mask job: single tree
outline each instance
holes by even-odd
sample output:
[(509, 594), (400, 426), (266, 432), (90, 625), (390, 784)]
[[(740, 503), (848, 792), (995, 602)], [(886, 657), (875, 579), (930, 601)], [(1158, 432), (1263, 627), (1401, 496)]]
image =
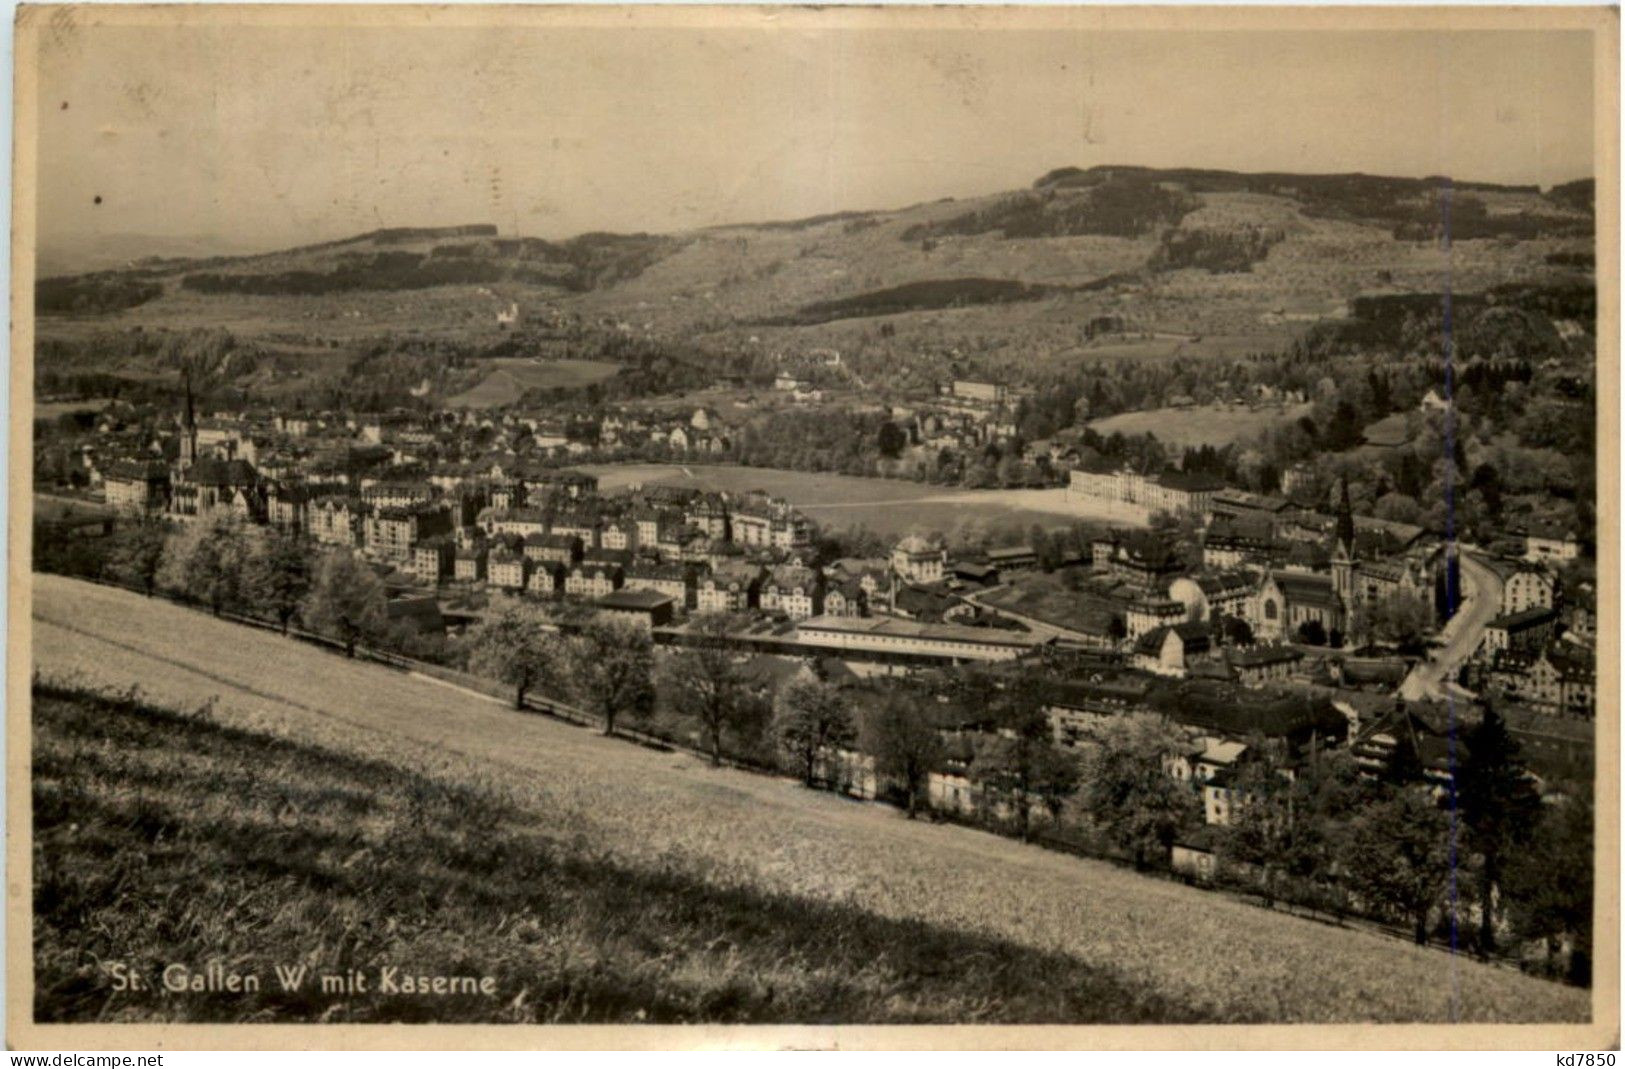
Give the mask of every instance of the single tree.
[(301, 612), (306, 625), (341, 642), (348, 657), (353, 657), (356, 644), (363, 637), (378, 633), (387, 621), (386, 598), (382, 582), (366, 563), (347, 550), (335, 550), (324, 556), (317, 567), (313, 584)]
[(1393, 789), (1386, 798), (1367, 807), (1353, 822), (1344, 852), (1343, 864), (1352, 891), (1362, 899), (1368, 909), (1409, 921), (1418, 946), (1428, 942), (1428, 919), (1452, 871), (1448, 817), (1424, 787)]
[(699, 723), (713, 766), (720, 765), (724, 732), (755, 706), (747, 700), (742, 671), (727, 637), (737, 624), (729, 613), (706, 613), (695, 618), (688, 629), (692, 643), (670, 658), (663, 673), (664, 688), (674, 709)]
[[(1431, 610), (1423, 599), (1409, 591), (1399, 590), (1363, 608), (1363, 621), (1369, 629), (1369, 636), (1385, 642), (1401, 645), (1412, 645), (1420, 642), (1431, 629)], [(1365, 634), (1364, 630), (1357, 629), (1357, 633)]]
[(818, 762), (827, 750), (849, 744), (855, 735), (852, 714), (839, 691), (833, 684), (815, 679), (797, 679), (782, 688), (776, 697), (774, 705), (773, 732), (781, 752), (801, 774), (804, 782), (809, 787), (815, 785)]
[(1542, 939), (1553, 949), (1568, 944), (1566, 977), (1572, 983), (1588, 986), (1591, 981), (1591, 955), (1594, 897), (1594, 803), (1583, 788), (1551, 805), (1543, 806), (1537, 828), (1508, 860), (1503, 882), (1506, 906), (1515, 932), (1524, 939)]
[(996, 732), (977, 745), (969, 776), (978, 786), (986, 803), (999, 804), (1014, 817), (1021, 839), (1029, 838), (1033, 805), (1042, 805), (1057, 817), (1064, 800), (1078, 789), (1077, 763), (1069, 756), (1057, 753), (1046, 712), (1046, 695), (1041, 681), (1033, 675), (1024, 674), (1005, 681), (994, 693), (988, 705)]
[(1036, 754), (1031, 784), (1031, 793), (1047, 810), (1052, 822), (1059, 822), (1067, 800), (1076, 795), (1081, 786), (1082, 768), (1077, 756), (1047, 742)]
[(215, 615), (239, 603), (243, 590), (245, 566), (250, 553), (250, 533), (232, 514), (221, 512), (200, 519), (173, 532), (167, 540), (157, 577), (158, 583), (197, 603), (207, 605)]
[(1144, 868), (1152, 858), (1166, 859), (1176, 838), (1198, 820), (1200, 806), (1194, 790), (1165, 773), (1164, 758), (1185, 746), (1185, 740), (1169, 721), (1149, 713), (1114, 719), (1085, 752), (1082, 773), (1082, 803), (1092, 820), (1116, 845), (1131, 855), (1137, 868)]
[(942, 740), (931, 708), (920, 695), (890, 690), (882, 702), (864, 721), (863, 748), (875, 758), (877, 771), (882, 778), (898, 783), (903, 791), (907, 816), (912, 820), (927, 796), (929, 776), (942, 756)]
[(310, 589), (311, 577), (310, 557), (306, 545), (296, 536), (283, 532), (273, 532), (264, 538), (249, 559), (244, 584), (250, 601), (257, 607), (269, 611), (279, 623), (282, 633), (286, 634), (292, 617), (296, 615)]
[(550, 684), (557, 686), (562, 682), (563, 673), (558, 641), (545, 612), (533, 603), (514, 599), (500, 608), (471, 632), (468, 639), (469, 665), (474, 672), (494, 678), (515, 688), (514, 709), (523, 709), (527, 693), (540, 686)]
[(634, 624), (608, 620), (598, 620), (586, 625), (578, 639), (575, 669), (578, 699), (602, 719), (606, 736), (614, 733), (618, 717), (624, 715), (640, 720), (653, 711), (654, 700), (652, 639), (648, 631)]
[(1480, 955), (1488, 957), (1495, 947), (1495, 906), (1506, 858), (1528, 839), (1536, 823), (1541, 803), (1520, 761), (1520, 749), (1494, 704), (1486, 704), (1480, 723), (1465, 734), (1466, 755), (1457, 777), (1457, 797), (1468, 848), (1479, 855)]
[(877, 446), (881, 455), (889, 459), (896, 459), (907, 445), (908, 439), (906, 432), (893, 421), (889, 421), (882, 423), (878, 432)]
[(1241, 616), (1222, 614), (1215, 617), (1223, 644), (1243, 647), (1253, 645), (1254, 635), (1251, 625)]
[(149, 513), (134, 522), (122, 525), (115, 534), (107, 562), (107, 571), (117, 581), (133, 587), (150, 597), (156, 588), (168, 538), (168, 532), (162, 519)]
[(1255, 867), (1262, 876), (1262, 890), (1267, 904), (1273, 905), (1283, 873), (1290, 867), (1297, 833), (1298, 800), (1293, 794), (1293, 786), (1275, 752), (1262, 738), (1255, 735), (1250, 739), (1242, 762), (1234, 770), (1233, 792), (1238, 800), (1222, 839), (1222, 853), (1231, 859)]
[(1359, 765), (1346, 747), (1327, 750), (1311, 744), (1310, 753), (1293, 783), (1294, 831), (1289, 847), (1286, 862), (1289, 874), (1305, 880), (1328, 883), (1335, 879), (1339, 871), (1339, 862), (1351, 815), (1357, 813), (1374, 787), (1362, 776)]

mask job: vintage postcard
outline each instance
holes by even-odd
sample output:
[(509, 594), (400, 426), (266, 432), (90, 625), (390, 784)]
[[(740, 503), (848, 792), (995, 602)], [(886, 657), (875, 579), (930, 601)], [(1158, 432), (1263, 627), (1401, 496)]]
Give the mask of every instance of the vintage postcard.
[(1618, 25), (1614, 9), (107, 6), (22, 6), (16, 21), (8, 688), (7, 1042), (13, 1047), (1391, 1047), (1595, 1049), (1618, 1046)]

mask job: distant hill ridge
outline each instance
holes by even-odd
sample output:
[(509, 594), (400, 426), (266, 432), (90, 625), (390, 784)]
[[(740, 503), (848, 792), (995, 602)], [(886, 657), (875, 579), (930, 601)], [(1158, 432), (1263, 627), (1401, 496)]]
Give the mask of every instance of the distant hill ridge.
[(1203, 168), (1156, 168), (1137, 165), (1099, 165), (1088, 168), (1061, 167), (1048, 172), (1033, 183), (1035, 189), (1097, 184), (1113, 177), (1136, 176), (1159, 182), (1176, 182), (1189, 186), (1193, 192), (1248, 192), (1283, 193), (1282, 186), (1292, 186), (1300, 190), (1368, 186), (1416, 192), (1435, 189), (1446, 185), (1465, 191), (1539, 193), (1538, 185), (1514, 185), (1455, 180), (1447, 176), (1406, 177), (1378, 175), (1361, 172), (1324, 173), (1244, 172)]
[[(1180, 306), (1173, 325), (1189, 333), (1280, 331), (1260, 318), (1280, 310), (1318, 314), (1370, 291), (1425, 289), (1435, 271), (1428, 258), (1446, 243), (1478, 243), (1458, 265), (1482, 288), (1502, 280), (1515, 263), (1526, 277), (1582, 283), (1595, 226), (1593, 179), (1550, 187), (1359, 173), (1307, 174), (1113, 165), (1053, 168), (1023, 187), (962, 199), (944, 198), (893, 209), (833, 211), (795, 219), (712, 226), (664, 234), (591, 232), (562, 240), (502, 235), (494, 224), (387, 228), (271, 252), (141, 260), (121, 270), (40, 281), (35, 308), (47, 314), (103, 314), (154, 302), (167, 306), (177, 294), (305, 296), (498, 286), (501, 300), (556, 300), (614, 292), (593, 315), (693, 329), (741, 325), (804, 328), (848, 320), (1004, 306), (1001, 322), (1054, 320), (1045, 330), (1063, 344), (1062, 305), (1088, 317), (1166, 277)], [(1210, 276), (1268, 275), (1263, 284), (1208, 282)]]
[[(1338, 173), (1248, 172), (1201, 168), (1165, 168), (1112, 164), (1087, 167), (1063, 166), (1049, 171), (1032, 182), (1032, 190), (1087, 188), (1115, 179), (1136, 178), (1152, 182), (1185, 184), (1191, 192), (1250, 192), (1284, 196), (1328, 196), (1343, 193), (1418, 195), (1432, 193), (1446, 187), (1459, 192), (1541, 193), (1540, 186), (1451, 179), (1447, 176), (1403, 177), (1354, 172)], [(383, 228), (343, 238), (243, 256), (213, 257), (206, 261), (184, 261), (195, 264), (242, 263), (264, 258), (326, 251), (369, 242), (381, 244), (474, 237), (497, 238), (499, 228), (488, 223), (457, 226)], [(794, 219), (715, 224), (701, 229), (705, 231), (741, 229), (802, 230), (832, 223), (874, 219), (909, 209), (840, 210)], [(1584, 178), (1552, 187), (1545, 196), (1589, 211), (1595, 179)], [(652, 235), (593, 231), (553, 245), (580, 240), (607, 241), (623, 236), (645, 238)], [(943, 203), (981, 198), (943, 198)]]

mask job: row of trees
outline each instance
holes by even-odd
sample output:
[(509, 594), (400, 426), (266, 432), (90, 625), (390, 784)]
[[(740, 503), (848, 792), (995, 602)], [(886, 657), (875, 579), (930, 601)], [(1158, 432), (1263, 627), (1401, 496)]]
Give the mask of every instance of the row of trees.
[(468, 669), (514, 687), (514, 708), (525, 708), (526, 696), (541, 690), (554, 697), (566, 697), (602, 721), (605, 734), (614, 734), (621, 717), (642, 721), (654, 709), (653, 646), (648, 632), (631, 624), (597, 619), (566, 636), (546, 609), (537, 603), (514, 600), (502, 606), (469, 634), (466, 650)]
[(420, 635), (412, 625), (390, 621), (384, 584), (371, 566), (345, 549), (321, 549), (292, 534), (243, 523), (228, 514), (214, 515), (189, 524), (172, 526), (153, 516), (124, 524), (111, 535), (103, 564), (105, 576), (150, 596), (160, 591), (206, 606), (215, 616), (227, 611), (274, 620), (285, 634), (294, 621), (341, 644), (349, 657), (361, 641), (373, 642), (420, 656), (439, 654), (434, 638)]

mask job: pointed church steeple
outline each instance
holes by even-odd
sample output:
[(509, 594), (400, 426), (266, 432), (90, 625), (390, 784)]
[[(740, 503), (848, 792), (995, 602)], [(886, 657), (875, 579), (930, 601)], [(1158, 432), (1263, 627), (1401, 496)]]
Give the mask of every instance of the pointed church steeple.
[(1356, 562), (1355, 547), (1355, 528), (1349, 496), (1347, 477), (1343, 476), (1341, 484), (1340, 499), (1334, 534), (1334, 542), (1331, 554), (1331, 567), (1334, 590), (1346, 610), (1353, 608), (1354, 594), (1353, 574)]
[(197, 431), (190, 368), (185, 368), (184, 373), (185, 405), (183, 419), (180, 428), (179, 463), (183, 469), (188, 469), (196, 462), (197, 444)]
[(1355, 545), (1355, 528), (1350, 501), (1347, 476), (1341, 479), (1341, 491), (1335, 532), (1336, 548), (1344, 551), (1348, 557), (1353, 558)]

